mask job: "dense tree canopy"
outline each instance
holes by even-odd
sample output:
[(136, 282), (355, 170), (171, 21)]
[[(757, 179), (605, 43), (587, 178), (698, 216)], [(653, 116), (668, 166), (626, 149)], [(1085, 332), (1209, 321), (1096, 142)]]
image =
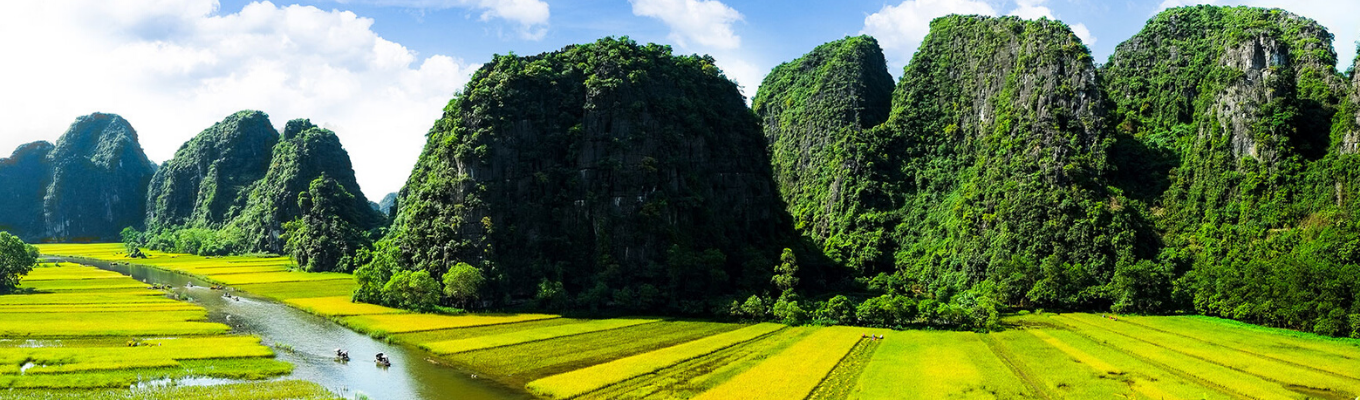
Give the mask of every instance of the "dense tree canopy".
[(21, 278), (32, 270), (37, 261), (39, 254), (36, 248), (26, 244), (17, 237), (5, 232), (0, 232), (0, 294), (10, 293), (18, 287)]

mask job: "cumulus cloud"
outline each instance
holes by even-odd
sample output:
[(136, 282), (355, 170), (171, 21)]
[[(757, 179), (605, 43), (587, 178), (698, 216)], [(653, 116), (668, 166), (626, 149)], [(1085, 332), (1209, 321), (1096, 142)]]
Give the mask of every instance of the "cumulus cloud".
[(483, 11), (480, 17), (484, 22), (496, 18), (518, 23), (521, 37), (533, 40), (540, 40), (546, 35), (550, 14), (549, 4), (541, 0), (334, 0), (340, 3), (357, 3), (381, 6), (403, 7), (421, 9), (471, 8)]
[(691, 51), (713, 55), (717, 65), (727, 77), (741, 85), (743, 96), (752, 97), (768, 69), (749, 59), (749, 52), (741, 52), (741, 37), (734, 32), (733, 24), (743, 19), (742, 13), (717, 0), (631, 0), (633, 15), (658, 19), (670, 29), (668, 39), (685, 51)]
[(733, 32), (732, 24), (744, 17), (734, 9), (717, 0), (631, 0), (633, 15), (651, 17), (659, 19), (671, 29), (669, 38), (682, 46), (692, 45), (722, 49), (737, 49), (741, 43), (740, 37)]
[(973, 14), (991, 16), (995, 16), (999, 13), (987, 2), (970, 0), (906, 0), (897, 5), (885, 5), (880, 11), (866, 16), (862, 33), (875, 37), (884, 49), (890, 61), (898, 65), (905, 65), (929, 31), (929, 24), (932, 19), (951, 14)]
[(268, 2), (251, 3), (235, 13), (218, 13), (216, 1), (90, 0), (86, 1), (0, 3), (0, 48), (5, 48), (9, 62), (0, 64), (0, 87), (6, 88), (0, 99), (1, 149), (11, 149), (24, 141), (54, 140), (75, 117), (97, 111), (122, 114), (138, 130), (143, 148), (154, 161), (165, 161), (183, 142), (235, 111), (252, 108), (267, 112), (277, 126), (292, 118), (311, 118), (314, 123), (335, 130), (352, 157), (361, 186), (372, 199), (401, 187), (424, 143), (424, 135), (454, 92), (465, 84), (474, 66), (444, 55), (421, 56), (399, 44), (384, 39), (370, 29), (374, 21), (347, 11), (325, 11), (309, 6), (277, 6)]
[[(952, 14), (996, 16), (1000, 13), (988, 3), (978, 0), (906, 0), (896, 6), (886, 5), (878, 12), (866, 16), (864, 28), (859, 33), (871, 35), (878, 39), (887, 54), (889, 61), (897, 65), (905, 65), (929, 31), (929, 24), (932, 19)], [(1060, 19), (1046, 4), (1048, 0), (1015, 0), (1015, 8), (1005, 14), (1026, 19), (1048, 18), (1054, 20)], [(1094, 44), (1097, 40), (1083, 23), (1069, 24), (1074, 34), (1086, 45)]]
[(1326, 27), (1335, 37), (1334, 46), (1338, 54), (1338, 66), (1343, 69), (1350, 66), (1356, 56), (1357, 41), (1360, 41), (1360, 24), (1356, 24), (1356, 16), (1360, 14), (1360, 2), (1352, 0), (1312, 0), (1308, 1), (1286, 0), (1164, 0), (1154, 12), (1159, 12), (1167, 8), (1204, 4), (1219, 5), (1242, 5), (1258, 7), (1279, 8), (1313, 19)]

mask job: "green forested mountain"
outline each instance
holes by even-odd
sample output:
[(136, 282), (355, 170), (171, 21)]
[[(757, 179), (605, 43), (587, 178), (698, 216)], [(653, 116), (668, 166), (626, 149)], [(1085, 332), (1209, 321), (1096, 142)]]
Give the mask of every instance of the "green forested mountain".
[(265, 113), (257, 111), (241, 111), (203, 131), (182, 146), (171, 159), (165, 162), (154, 176), (148, 194), (146, 225), (151, 230), (178, 227), (216, 228), (238, 216), (243, 210), (251, 185), (264, 176), (270, 166), (272, 150), (280, 138)]
[(858, 232), (852, 229), (859, 215), (872, 206), (872, 189), (860, 183), (870, 165), (863, 148), (870, 141), (866, 131), (886, 120), (890, 111), (893, 86), (882, 51), (874, 38), (862, 36), (846, 38), (819, 46), (807, 55), (778, 66), (766, 76), (752, 104), (754, 111), (762, 120), (771, 155), (774, 176), (796, 227), (819, 247), (825, 248), (835, 261), (858, 266), (874, 257), (856, 253), (855, 249), (864, 247), (861, 243), (879, 240), (880, 232)]
[(1165, 301), (1199, 312), (1329, 334), (1348, 333), (1360, 327), (1360, 303), (1355, 302), (1360, 288), (1360, 233), (1356, 226), (1356, 166), (1352, 118), (1342, 100), (1353, 90), (1336, 68), (1331, 34), (1316, 22), (1278, 9), (1203, 6), (1172, 9), (1155, 16), (1140, 33), (1120, 45), (1099, 74), (1114, 105), (1117, 141), (1113, 151), (1117, 180), (1151, 214), (1165, 246), (1157, 260), (1158, 270), (1184, 272)]
[(117, 240), (119, 231), (126, 226), (141, 226), (147, 184), (155, 168), (142, 151), (135, 131), (127, 121), (114, 114), (95, 113), (77, 118), (55, 144), (36, 142), (20, 146), (9, 159), (0, 159), (0, 230), (8, 231), (28, 242)]
[[(317, 127), (305, 119), (288, 121), (281, 136), (272, 126), (266, 114), (258, 111), (240, 111), (205, 130), (187, 143), (157, 173), (148, 196), (146, 244), (153, 248), (202, 254), (220, 254), (232, 252), (285, 252), (289, 237), (302, 241), (318, 239), (305, 233), (289, 235), (284, 225), (302, 218), (311, 203), (326, 204), (325, 210), (334, 214), (314, 221), (338, 219), (339, 230), (365, 232), (386, 224), (383, 216), (368, 207), (368, 202), (359, 189), (348, 155), (333, 132)], [(342, 235), (349, 241), (330, 243), (334, 248), (345, 249), (344, 255), (352, 255), (354, 249), (367, 243), (366, 235)], [(308, 264), (308, 268), (329, 270), (338, 268), (339, 257), (323, 257), (321, 263)], [(308, 191), (319, 180), (329, 180), (323, 195), (335, 198), (318, 199)], [(325, 229), (304, 230), (305, 223), (296, 228), (320, 235)], [(299, 245), (295, 248), (316, 250), (320, 247)], [(312, 196), (304, 203), (302, 198)]]
[(673, 55), (669, 47), (610, 38), (535, 56), (498, 56), (477, 71), (462, 94), (454, 98), (431, 130), (424, 151), (400, 197), (397, 219), (378, 250), (378, 261), (359, 273), (362, 298), (398, 303), (398, 299), (380, 294), (380, 288), (398, 280), (440, 278), (459, 261), (479, 269), (488, 281), (483, 299), (514, 302), (528, 298), (548, 307), (571, 306), (694, 313), (709, 313), (734, 291), (767, 288), (779, 247), (790, 238), (771, 176), (758, 121), (747, 109), (735, 84), (721, 74), (710, 57)]
[(43, 199), (52, 177), (51, 164), (48, 156), (54, 147), (51, 143), (42, 141), (20, 145), (9, 158), (0, 159), (0, 230), (6, 231), (26, 241), (32, 242), (39, 239), (45, 223), (42, 210)]
[[(800, 153), (781, 150), (789, 144), (808, 141), (838, 127), (854, 132), (806, 171), (822, 171), (816, 184), (784, 189), (808, 196), (785, 196), (796, 217), (804, 210), (829, 209), (823, 195), (854, 196), (853, 210), (830, 215), (827, 222), (798, 225), (805, 236), (825, 237), (821, 226), (837, 227), (823, 247), (832, 258), (856, 268), (876, 289), (892, 293), (913, 293), (939, 301), (985, 301), (1052, 306), (1107, 305), (1113, 300), (1106, 287), (1119, 267), (1133, 264), (1147, 249), (1138, 230), (1141, 219), (1117, 190), (1107, 187), (1109, 130), (1106, 125), (1107, 110), (1088, 51), (1064, 24), (1053, 21), (951, 15), (932, 21), (931, 30), (893, 92), (887, 121), (865, 131), (837, 116), (819, 117), (854, 110), (816, 101), (833, 93), (778, 82), (805, 82), (834, 77), (877, 76), (859, 71), (871, 68), (886, 76), (878, 46), (857, 46), (870, 55), (819, 68), (797, 68), (835, 48), (849, 48), (872, 39), (853, 38), (822, 46), (803, 58), (777, 68), (756, 98), (812, 105), (798, 113), (814, 116), (797, 120), (767, 101), (756, 103), (756, 110), (768, 123), (779, 120), (784, 137), (770, 135), (775, 168), (802, 163)], [(869, 88), (876, 79), (839, 78)]]

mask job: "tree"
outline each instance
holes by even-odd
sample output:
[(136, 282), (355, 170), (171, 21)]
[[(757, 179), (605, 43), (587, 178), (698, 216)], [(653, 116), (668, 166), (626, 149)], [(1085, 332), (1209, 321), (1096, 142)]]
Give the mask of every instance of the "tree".
[(144, 245), (143, 233), (134, 228), (129, 226), (124, 228), (120, 233), (121, 242), (123, 243), (127, 254), (131, 256), (135, 253), (139, 253), (139, 247)]
[(484, 276), (480, 269), (463, 262), (459, 262), (443, 275), (444, 294), (455, 301), (460, 306), (465, 306), (469, 303), (479, 298), (479, 290), (484, 281)]
[(284, 224), (285, 232), (285, 251), (291, 255), (299, 266), (308, 271), (343, 271), (341, 260), (354, 256), (357, 251), (370, 245), (369, 239), (354, 223), (343, 218), (346, 208), (353, 203), (354, 196), (336, 181), (323, 174), (311, 182), (308, 191), (298, 194), (298, 204), (303, 213), (299, 218)]
[(853, 323), (853, 319), (855, 314), (855, 306), (845, 295), (836, 295), (830, 299), (819, 308), (816, 313), (816, 318), (819, 324), (825, 324), (829, 325)]
[(22, 276), (30, 272), (37, 262), (39, 253), (35, 246), (28, 245), (18, 238), (6, 232), (0, 232), (0, 293), (9, 293), (16, 289)]
[(775, 269), (776, 274), (771, 279), (772, 283), (782, 292), (786, 292), (790, 291), (799, 283), (799, 279), (795, 275), (799, 269), (795, 255), (792, 250), (788, 248), (784, 248), (780, 258), (781, 262)]
[(388, 303), (402, 308), (420, 311), (430, 311), (438, 304), (440, 293), (439, 282), (432, 278), (428, 272), (423, 270), (415, 271), (404, 270), (396, 272), (383, 288), (383, 293)]

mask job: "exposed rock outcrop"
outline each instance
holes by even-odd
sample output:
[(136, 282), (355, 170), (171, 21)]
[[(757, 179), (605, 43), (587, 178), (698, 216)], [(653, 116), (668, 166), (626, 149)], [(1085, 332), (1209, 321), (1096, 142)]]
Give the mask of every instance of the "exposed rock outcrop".
[(125, 119), (115, 114), (96, 113), (78, 118), (60, 138), (48, 156), (53, 172), (43, 203), (44, 230), (42, 241), (80, 241), (117, 240), (119, 232), (126, 227), (141, 227), (145, 216), (146, 192), (156, 166), (148, 160), (138, 142), (137, 133)]
[(358, 186), (349, 156), (336, 135), (331, 131), (317, 127), (304, 118), (287, 122), (281, 139), (273, 147), (267, 170), (261, 179), (254, 182), (248, 190), (243, 209), (238, 218), (229, 222), (228, 227), (240, 235), (242, 250), (281, 253), (284, 247), (283, 224), (298, 218), (304, 214), (298, 196), (307, 191), (311, 182), (324, 174), (347, 192), (346, 203), (337, 208), (338, 217), (362, 230), (372, 229), (384, 224), (386, 219), (368, 206), (369, 202)]
[(884, 55), (876, 40), (867, 36), (847, 38), (824, 44), (798, 59), (781, 64), (765, 77), (753, 102), (753, 109), (762, 120), (771, 155), (774, 175), (782, 196), (798, 230), (831, 253), (838, 254), (843, 243), (827, 242), (849, 230), (866, 199), (861, 198), (859, 179), (863, 177), (866, 160), (860, 150), (866, 140), (865, 131), (885, 121), (891, 108), (893, 81), (887, 70)]
[(40, 239), (44, 231), (45, 222), (43, 211), (43, 199), (51, 182), (52, 168), (48, 156), (54, 147), (50, 142), (39, 141), (19, 146), (9, 158), (0, 159), (0, 231), (6, 231), (28, 242), (34, 242)]
[(165, 162), (152, 179), (148, 195), (147, 226), (151, 229), (191, 226), (216, 229), (239, 215), (244, 208), (250, 186), (263, 177), (269, 168), (272, 150), (280, 138), (265, 113), (257, 111), (242, 111), (232, 115), (203, 131), (182, 146), (172, 159)]

